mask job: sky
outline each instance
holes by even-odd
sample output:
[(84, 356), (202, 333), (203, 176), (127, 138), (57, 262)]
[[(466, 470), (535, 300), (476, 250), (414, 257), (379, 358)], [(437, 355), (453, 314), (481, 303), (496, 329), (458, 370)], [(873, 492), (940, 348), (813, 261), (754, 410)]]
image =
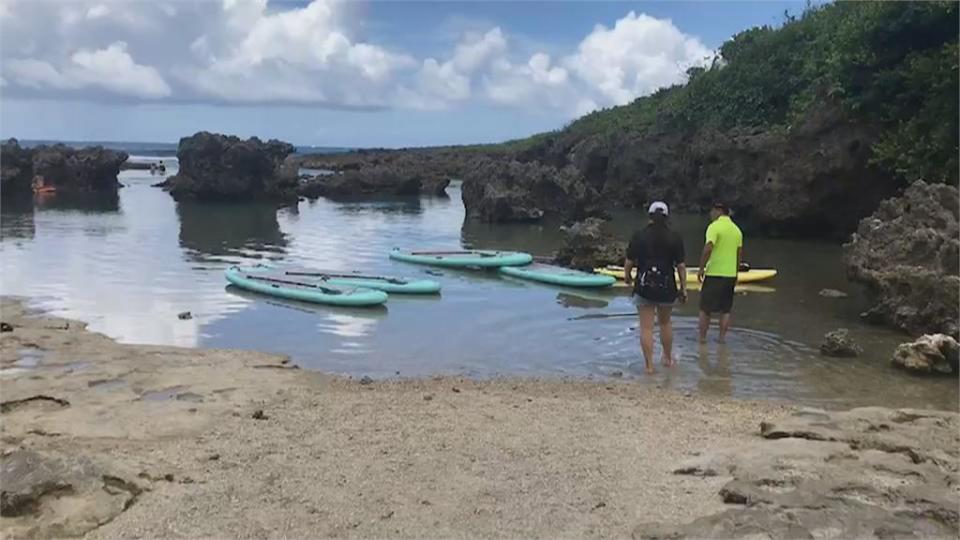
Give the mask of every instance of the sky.
[(285, 140), (300, 145), (348, 147), (393, 147), (496, 142), (554, 129), (592, 110), (628, 103), (661, 87), (684, 82), (686, 68), (709, 63), (724, 40), (752, 26), (781, 24), (785, 11), (799, 15), (805, 1), (711, 2), (431, 1), (427, 2), (335, 0), (0, 0), (0, 136), (27, 139), (169, 142), (201, 130)]

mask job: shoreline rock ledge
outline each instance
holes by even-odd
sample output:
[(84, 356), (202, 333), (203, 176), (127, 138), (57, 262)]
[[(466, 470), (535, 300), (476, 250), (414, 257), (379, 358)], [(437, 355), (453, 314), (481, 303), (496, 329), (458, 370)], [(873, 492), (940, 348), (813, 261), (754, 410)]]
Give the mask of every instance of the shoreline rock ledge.
[(954, 186), (917, 181), (906, 189), (902, 196), (884, 201), (874, 214), (861, 221), (858, 230), (844, 247), (848, 275), (851, 280), (864, 284), (874, 304), (864, 315), (868, 321), (886, 324), (905, 331), (910, 334), (941, 333), (958, 337), (958, 320), (960, 316), (960, 223), (960, 191)]
[(200, 132), (180, 139), (177, 152), (179, 163), (179, 172), (161, 184), (177, 200), (191, 199), (200, 200), (295, 200), (298, 181), (296, 163), (286, 158), (295, 152), (295, 147), (288, 143), (276, 140), (262, 141), (255, 137), (245, 140), (236, 137), (206, 132)]
[(840, 412), (804, 409), (780, 421), (760, 423), (760, 438), (745, 446), (711, 451), (677, 465), (674, 475), (731, 478), (718, 491), (728, 509), (681, 525), (650, 522), (634, 528), (633, 539), (659, 540), (694, 538), (957, 538), (960, 495), (955, 486), (960, 454), (960, 415), (954, 412), (866, 407)]

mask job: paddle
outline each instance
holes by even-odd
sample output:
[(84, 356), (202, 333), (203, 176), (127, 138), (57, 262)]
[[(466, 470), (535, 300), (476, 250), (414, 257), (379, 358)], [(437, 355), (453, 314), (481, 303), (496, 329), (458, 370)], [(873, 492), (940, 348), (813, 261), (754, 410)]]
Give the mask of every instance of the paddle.
[(411, 255), (478, 255), (481, 257), (493, 257), (497, 255), (495, 253), (478, 251), (474, 250), (470, 250), (468, 251), (430, 251), (410, 252)]
[(306, 271), (285, 271), (284, 274), (292, 276), (316, 276), (340, 278), (365, 279), (385, 281), (392, 284), (403, 285), (407, 284), (408, 282), (400, 279), (384, 276), (377, 276), (354, 274), (342, 274), (319, 271), (310, 272)]
[(301, 287), (307, 287), (321, 290), (324, 294), (336, 295), (343, 294), (343, 292), (338, 290), (329, 288), (314, 284), (279, 279), (259, 276), (249, 275), (248, 273), (245, 278), (283, 284), (300, 286)]

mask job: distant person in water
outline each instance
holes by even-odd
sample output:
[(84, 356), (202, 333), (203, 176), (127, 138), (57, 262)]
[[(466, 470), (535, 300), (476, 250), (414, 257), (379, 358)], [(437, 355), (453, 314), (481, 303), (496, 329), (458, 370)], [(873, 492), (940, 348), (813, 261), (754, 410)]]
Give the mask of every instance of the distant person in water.
[(165, 166), (162, 160), (160, 160), (158, 166), (158, 171), (161, 173), (165, 173)]
[[(633, 301), (637, 307), (640, 321), (640, 340), (647, 373), (653, 373), (653, 329), (655, 316), (659, 324), (661, 344), (663, 349), (662, 362), (667, 367), (674, 365), (672, 346), (673, 337), (671, 317), (673, 307), (677, 301), (686, 302), (686, 276), (684, 244), (680, 235), (670, 229), (668, 222), (669, 209), (666, 204), (658, 201), (651, 204), (648, 211), (650, 222), (645, 229), (635, 232), (627, 249), (624, 272), (625, 284), (633, 286)], [(678, 275), (680, 280), (679, 291), (676, 280)], [(633, 274), (634, 268), (638, 271), (635, 280)]]
[(710, 212), (711, 222), (706, 231), (705, 245), (702, 252), (698, 274), (698, 279), (702, 284), (700, 298), (699, 327), (699, 341), (705, 344), (711, 319), (714, 314), (719, 314), (719, 342), (724, 344), (731, 320), (731, 315), (738, 272), (742, 259), (743, 236), (738, 226), (731, 220), (729, 208), (725, 204), (715, 203)]

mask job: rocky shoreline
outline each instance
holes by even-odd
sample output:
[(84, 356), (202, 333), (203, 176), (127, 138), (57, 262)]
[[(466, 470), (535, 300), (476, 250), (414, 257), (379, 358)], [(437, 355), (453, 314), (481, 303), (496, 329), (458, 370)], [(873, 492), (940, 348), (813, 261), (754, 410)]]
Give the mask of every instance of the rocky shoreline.
[[(536, 222), (561, 219), (570, 241), (556, 257), (559, 264), (587, 269), (623, 258), (604, 238), (599, 224), (610, 209), (654, 198), (676, 201), (674, 208), (702, 208), (718, 193), (737, 194), (727, 201), (737, 210), (737, 221), (760, 223), (764, 236), (800, 228), (814, 236), (832, 238), (859, 223), (844, 249), (849, 278), (864, 285), (875, 304), (863, 315), (867, 320), (896, 328), (914, 336), (941, 333), (960, 339), (960, 240), (960, 193), (955, 186), (915, 181), (897, 195), (896, 186), (870, 167), (867, 148), (871, 131), (866, 126), (843, 121), (840, 112), (826, 108), (783, 133), (698, 133), (692, 138), (666, 141), (682, 155), (657, 153), (665, 141), (576, 140), (568, 132), (537, 139), (535, 145), (510, 151), (494, 146), (351, 151), (337, 154), (296, 155), (294, 146), (283, 141), (250, 139), (205, 132), (182, 138), (178, 146), (179, 171), (160, 184), (178, 201), (273, 201), (281, 205), (295, 205), (300, 197), (345, 199), (391, 196), (444, 196), (451, 179), (463, 180), (461, 194), (467, 219), (489, 222)], [(94, 147), (77, 150), (61, 145), (25, 149), (12, 139), (2, 145), (2, 184), (7, 194), (29, 193), (37, 177), (63, 191), (117, 191), (117, 173), (128, 155)], [(798, 141), (818, 144), (817, 159), (792, 151)], [(316, 174), (299, 174), (302, 169), (314, 169)], [(651, 131), (645, 137), (668, 137)]]
[(97, 146), (75, 149), (62, 144), (37, 146), (32, 148), (21, 147), (16, 139), (9, 139), (0, 146), (0, 185), (8, 197), (29, 194), (38, 186), (59, 191), (74, 192), (116, 192), (120, 185), (117, 179), (121, 166), (128, 160), (128, 154), (107, 149)]
[(493, 536), (678, 538), (707, 536), (744, 537), (762, 530), (775, 534), (895, 534), (956, 535), (958, 495), (953, 486), (958, 460), (957, 413), (870, 408), (841, 413), (798, 411), (787, 405), (687, 395), (628, 382), (518, 379), (477, 381), (449, 378), (377, 381), (348, 379), (295, 369), (282, 357), (255, 352), (124, 345), (86, 330), (83, 323), (32, 315), (18, 301), (3, 299), (2, 364), (2, 527), (6, 537), (85, 536), (91, 538), (186, 536), (273, 537)]

